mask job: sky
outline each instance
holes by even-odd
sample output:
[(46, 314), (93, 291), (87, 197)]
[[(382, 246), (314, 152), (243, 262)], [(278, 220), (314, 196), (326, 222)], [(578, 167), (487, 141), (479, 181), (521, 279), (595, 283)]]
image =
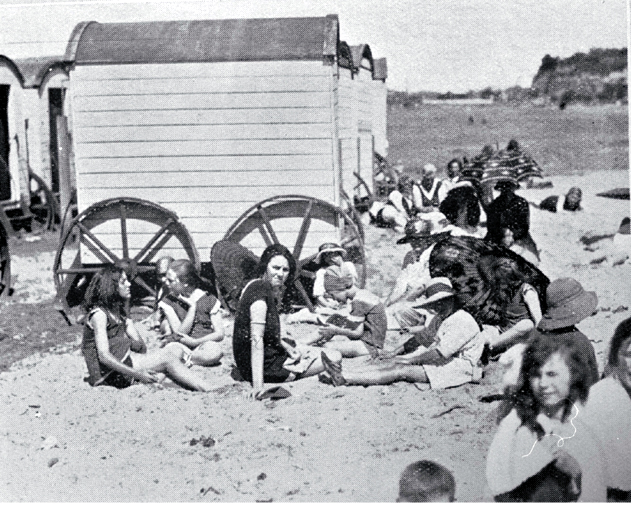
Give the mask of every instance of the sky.
[(368, 43), (374, 57), (386, 57), (388, 62), (388, 88), (397, 90), (420, 91), (463, 92), (485, 88), (503, 89), (517, 85), (525, 87), (530, 85), (544, 55), (567, 57), (577, 52), (587, 52), (591, 47), (618, 48), (628, 46), (628, 0), (266, 0), (232, 0), (154, 1), (92, 0), (77, 1), (57, 0), (0, 0), (0, 54), (13, 58), (47, 55), (62, 55), (73, 28), (79, 21), (123, 22), (170, 20), (315, 16), (338, 14), (340, 21), (340, 37), (351, 45)]

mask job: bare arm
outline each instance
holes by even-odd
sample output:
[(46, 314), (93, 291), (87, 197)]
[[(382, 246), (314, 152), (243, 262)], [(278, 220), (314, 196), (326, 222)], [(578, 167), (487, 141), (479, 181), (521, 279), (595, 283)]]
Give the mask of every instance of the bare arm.
[(146, 344), (140, 335), (132, 319), (128, 318), (126, 321), (126, 329), (127, 335), (131, 338), (134, 343), (132, 346), (132, 351), (140, 353), (147, 353), (147, 348)]
[(364, 332), (364, 323), (360, 323), (357, 328), (353, 330), (339, 327), (334, 325), (330, 325), (320, 328), (319, 331), (320, 335), (324, 337), (339, 335), (343, 335), (346, 336), (352, 340), (360, 339)]
[(219, 312), (217, 312), (210, 315), (213, 328), (212, 332), (200, 337), (195, 338), (184, 334), (179, 341), (183, 344), (191, 348), (194, 348), (208, 341), (221, 342), (224, 337), (224, 326), (223, 321)]
[(126, 365), (116, 358), (110, 351), (107, 333), (107, 317), (105, 313), (99, 310), (94, 313), (90, 319), (90, 322), (93, 328), (95, 336), (95, 342), (99, 361), (109, 368), (122, 374), (144, 383), (156, 382), (157, 378), (154, 374), (144, 371), (136, 370)]
[(251, 349), (251, 357), (252, 379), (253, 389), (255, 394), (264, 389), (264, 372), (263, 368), (264, 362), (264, 343), (263, 338), (265, 330), (265, 326), (267, 311), (267, 305), (265, 301), (261, 300), (256, 300), (250, 307), (250, 327)]
[(537, 293), (534, 289), (528, 289), (524, 294), (524, 301), (529, 311), (531, 318), (534, 323), (535, 328), (542, 318), (542, 312), (540, 302)]

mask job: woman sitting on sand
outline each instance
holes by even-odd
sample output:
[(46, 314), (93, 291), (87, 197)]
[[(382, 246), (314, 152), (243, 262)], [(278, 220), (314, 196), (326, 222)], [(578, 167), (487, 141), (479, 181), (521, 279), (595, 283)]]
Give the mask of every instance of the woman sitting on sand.
[(631, 425), (629, 421), (631, 417), (631, 317), (620, 323), (617, 327), (611, 340), (604, 378), (590, 389), (589, 398), (585, 409), (587, 422), (595, 431), (602, 444), (607, 455), (607, 473), (608, 501), (631, 502)]
[(158, 303), (158, 307), (168, 323), (163, 339), (163, 346), (170, 341), (178, 342), (192, 350), (191, 355), (191, 362), (196, 365), (205, 366), (211, 366), (219, 364), (222, 354), (221, 345), (224, 335), (224, 326), (220, 311), (221, 306), (217, 298), (202, 288), (203, 284), (193, 264), (188, 260), (175, 260), (170, 263), (166, 273), (165, 283), (172, 297), (177, 297), (178, 301), (186, 305), (186, 309), (179, 303), (164, 298)]
[[(266, 248), (261, 257), (258, 267), (258, 276), (247, 284), (241, 294), (235, 318), (233, 340), (233, 349), (235, 363), (242, 377), (253, 384), (253, 395), (255, 399), (263, 390), (265, 383), (276, 383), (287, 382), (315, 375), (324, 370), (320, 357), (320, 349), (308, 346), (296, 345), (287, 339), (281, 339), (281, 328), (278, 307), (282, 301), (284, 291), (293, 281), (296, 270), (296, 262), (287, 248), (279, 244), (274, 244)], [(335, 363), (341, 363), (341, 354), (337, 351), (327, 349), (326, 354)]]
[(530, 222), (530, 211), (528, 201), (522, 197), (515, 194), (516, 190), (521, 187), (517, 181), (501, 180), (495, 185), (495, 189), (500, 190), (500, 195), (484, 208), (487, 215), (487, 231), (486, 240), (500, 245), (504, 238), (506, 228), (511, 231), (516, 244), (531, 252), (539, 259), (539, 254), (536, 245), (529, 232)]
[(173, 381), (188, 389), (203, 391), (209, 391), (211, 386), (189, 369), (184, 363), (186, 356), (180, 345), (170, 344), (156, 352), (146, 355), (146, 346), (135, 328), (132, 320), (127, 317), (125, 310), (126, 302), (131, 298), (130, 283), (124, 270), (116, 265), (110, 265), (94, 275), (88, 287), (82, 307), (87, 313), (83, 335), (82, 347), (89, 373), (89, 382), (92, 386), (107, 385), (122, 389), (136, 383), (154, 383), (159, 381), (158, 373), (164, 373)]
[(486, 474), (488, 483), (496, 501), (546, 502), (561, 501), (579, 501), (604, 502), (606, 497), (603, 453), (593, 431), (586, 422), (583, 404), (587, 399), (592, 382), (586, 358), (580, 346), (570, 339), (551, 339), (539, 335), (528, 343), (516, 393), (505, 400), (500, 409), (500, 423), (488, 453)]

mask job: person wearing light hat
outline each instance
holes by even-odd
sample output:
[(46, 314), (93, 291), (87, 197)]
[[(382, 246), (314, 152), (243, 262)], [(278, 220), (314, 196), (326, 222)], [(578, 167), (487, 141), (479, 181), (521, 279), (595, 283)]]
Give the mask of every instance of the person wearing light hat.
[(438, 212), (424, 214), (414, 221), (410, 221), (406, 227), (405, 236), (397, 241), (397, 244), (411, 243), (413, 249), (406, 257), (403, 268), (396, 280), (395, 285), (384, 303), (388, 307), (393, 307), (388, 311), (402, 328), (420, 325), (424, 324), (425, 316), (411, 306), (425, 290), (427, 282), (431, 279), (429, 272), (429, 258), (434, 244), (444, 236), (447, 230), (448, 222), (444, 215)]
[(400, 381), (413, 382), (429, 382), (433, 389), (438, 389), (457, 386), (476, 380), (481, 376), (479, 361), (485, 341), (480, 337), (480, 328), (472, 316), (463, 310), (456, 307), (453, 288), (448, 278), (434, 278), (428, 285), (423, 300), (418, 306), (426, 309), (442, 319), (431, 344), (426, 347), (427, 342), (424, 337), (415, 352), (395, 358), (394, 362), (375, 364), (367, 364), (363, 367), (342, 373), (341, 365), (332, 363), (323, 356), (323, 362), (326, 372), (320, 375), (320, 381), (336, 386), (347, 385), (382, 385)]
[[(543, 335), (547, 338), (561, 340), (572, 340), (581, 348), (581, 352), (586, 356), (593, 382), (597, 382), (599, 378), (598, 367), (594, 348), (587, 336), (582, 333), (576, 326), (580, 321), (590, 316), (596, 311), (598, 300), (596, 293), (592, 291), (585, 291), (582, 285), (577, 280), (570, 278), (560, 278), (551, 282), (546, 291), (547, 310), (535, 329), (530, 334), (529, 341), (539, 335)], [(512, 387), (516, 385), (523, 358), (523, 353), (528, 344), (517, 344), (504, 353), (500, 361), (506, 370), (503, 377), (503, 387)]]
[(437, 167), (433, 164), (429, 163), (423, 166), (422, 173), (422, 178), (419, 184), (415, 184), (413, 190), (413, 200), (416, 207), (422, 212), (430, 212), (438, 210), (439, 203), (439, 192), (442, 182), (436, 178)]
[(328, 296), (325, 290), (324, 281), (325, 272), (327, 267), (333, 265), (337, 265), (342, 269), (343, 273), (351, 276), (353, 280), (353, 284), (357, 283), (358, 276), (356, 268), (352, 262), (344, 261), (344, 257), (346, 252), (341, 246), (335, 243), (325, 243), (320, 246), (315, 259), (316, 263), (322, 266), (316, 273), (313, 288), (313, 296), (317, 302), (316, 311), (318, 308), (337, 309), (339, 305), (335, 300)]

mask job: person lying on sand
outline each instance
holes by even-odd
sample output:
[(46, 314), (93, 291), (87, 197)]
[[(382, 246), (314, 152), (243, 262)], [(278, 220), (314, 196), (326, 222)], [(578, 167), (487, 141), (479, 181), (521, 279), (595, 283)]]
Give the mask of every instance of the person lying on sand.
[(371, 223), (378, 227), (391, 228), (400, 233), (404, 232), (404, 228), (409, 219), (416, 215), (418, 211), (412, 200), (413, 179), (406, 175), (402, 175), (397, 185), (397, 189), (391, 192), (388, 196), (386, 203), (375, 201), (369, 209), (369, 213), (371, 217)]
[(159, 373), (163, 373), (173, 381), (188, 389), (200, 391), (210, 391), (211, 385), (198, 376), (185, 365), (186, 354), (179, 344), (172, 343), (157, 351), (147, 354), (145, 344), (125, 310), (126, 303), (131, 297), (131, 285), (123, 268), (109, 264), (92, 278), (85, 295), (83, 307), (87, 314), (84, 327), (82, 347), (89, 374), (88, 382), (93, 386), (107, 385), (119, 388), (125, 388), (135, 383), (155, 383), (160, 381)]
[(453, 289), (448, 279), (444, 278), (432, 285), (422, 306), (435, 315), (444, 319), (437, 332), (435, 340), (429, 347), (421, 346), (412, 353), (395, 358), (393, 362), (369, 363), (360, 368), (342, 373), (342, 364), (334, 364), (323, 355), (322, 359), (326, 372), (319, 375), (320, 381), (336, 386), (349, 385), (384, 385), (400, 381), (429, 383), (433, 389), (438, 389), (457, 386), (477, 380), (482, 377), (482, 369), (478, 366), (484, 344), (484, 338), (477, 323), (470, 314), (456, 307)]
[(583, 210), (581, 206), (582, 196), (582, 190), (577, 187), (572, 187), (565, 196), (561, 206), (561, 198), (557, 195), (549, 196), (542, 200), (537, 207), (542, 210), (545, 210), (556, 214), (559, 210), (564, 210), (572, 212)]

